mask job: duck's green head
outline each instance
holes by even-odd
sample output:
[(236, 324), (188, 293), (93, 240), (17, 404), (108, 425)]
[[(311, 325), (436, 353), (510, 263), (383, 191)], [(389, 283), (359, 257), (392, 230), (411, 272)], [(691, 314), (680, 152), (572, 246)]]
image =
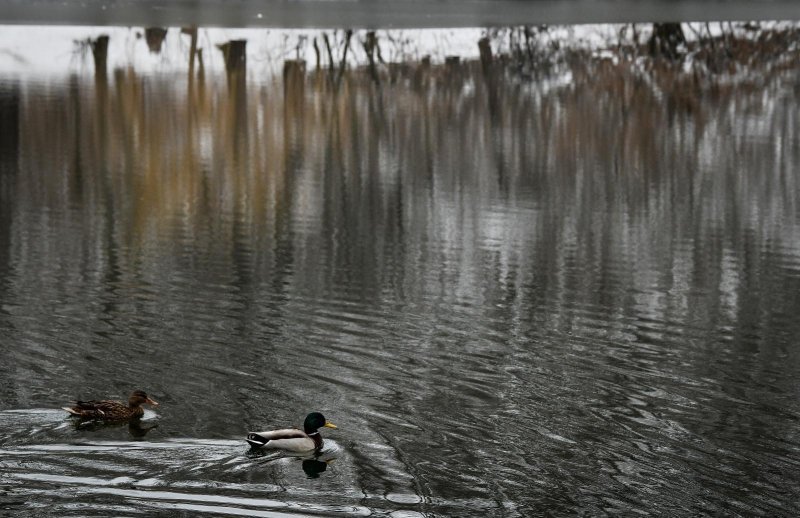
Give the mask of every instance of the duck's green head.
[(322, 414), (318, 412), (312, 412), (305, 418), (304, 425), (304, 429), (305, 433), (309, 434), (317, 432), (319, 428), (324, 427), (335, 429), (338, 427), (332, 423), (328, 422)]

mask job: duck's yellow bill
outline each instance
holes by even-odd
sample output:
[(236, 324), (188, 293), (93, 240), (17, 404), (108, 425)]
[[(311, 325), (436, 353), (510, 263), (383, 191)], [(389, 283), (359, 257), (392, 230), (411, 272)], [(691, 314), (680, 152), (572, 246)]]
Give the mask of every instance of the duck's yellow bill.
[(145, 402), (146, 403), (154, 407), (159, 405), (159, 403), (154, 400), (147, 398)]
[(337, 429), (337, 426), (330, 422), (325, 421), (327, 422), (324, 424), (324, 428), (325, 427), (333, 429)]

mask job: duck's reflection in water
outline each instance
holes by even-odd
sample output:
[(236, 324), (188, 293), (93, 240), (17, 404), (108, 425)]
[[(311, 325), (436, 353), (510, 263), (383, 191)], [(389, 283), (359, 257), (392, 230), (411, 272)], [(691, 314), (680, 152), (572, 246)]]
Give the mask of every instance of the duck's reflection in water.
[(74, 426), (77, 431), (98, 431), (104, 429), (121, 427), (127, 425), (128, 431), (132, 438), (137, 439), (144, 438), (150, 430), (158, 427), (157, 423), (144, 422), (140, 419), (134, 419), (129, 421), (111, 422), (97, 420), (75, 419)]
[(329, 463), (333, 462), (333, 458), (327, 461), (323, 461), (315, 459), (306, 459), (302, 461), (302, 468), (308, 478), (318, 478), (328, 467)]
[(319, 478), (320, 474), (326, 471), (328, 467), (332, 464), (337, 457), (339, 449), (336, 445), (329, 446), (330, 441), (326, 441), (326, 447), (320, 451), (311, 452), (304, 454), (294, 454), (272, 450), (250, 449), (246, 454), (247, 457), (253, 459), (264, 459), (265, 464), (284, 458), (291, 458), (300, 460), (302, 469), (308, 478)]

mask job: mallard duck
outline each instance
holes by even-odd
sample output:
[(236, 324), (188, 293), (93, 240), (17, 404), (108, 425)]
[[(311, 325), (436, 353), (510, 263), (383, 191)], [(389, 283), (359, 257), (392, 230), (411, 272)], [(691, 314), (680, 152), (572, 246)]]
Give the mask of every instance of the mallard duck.
[(305, 418), (303, 430), (295, 429), (284, 429), (249, 433), (246, 439), (253, 449), (262, 448), (275, 449), (298, 453), (321, 450), (323, 446), (323, 440), (319, 432), (319, 428), (324, 427), (336, 429), (336, 425), (327, 421), (320, 412), (312, 412)]
[(62, 408), (72, 415), (85, 419), (98, 419), (108, 421), (121, 421), (139, 418), (143, 417), (144, 411), (141, 405), (146, 404), (154, 406), (158, 406), (157, 402), (148, 397), (144, 391), (136, 390), (129, 397), (127, 405), (123, 401), (105, 400), (77, 401), (75, 406)]

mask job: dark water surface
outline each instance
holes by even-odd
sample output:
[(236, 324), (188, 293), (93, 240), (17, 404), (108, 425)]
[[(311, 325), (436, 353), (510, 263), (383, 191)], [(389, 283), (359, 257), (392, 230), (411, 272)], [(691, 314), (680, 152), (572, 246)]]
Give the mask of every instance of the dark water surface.
[(336, 27), (367, 28), (428, 28), (557, 24), (698, 21), (800, 20), (800, 10), (794, 0), (369, 0), (89, 0), (74, 1), (53, 0), (0, 0), (0, 22), (30, 24), (188, 26), (301, 28)]
[[(188, 82), (185, 77), (119, 71), (107, 78), (3, 79), (0, 91), (0, 514), (76, 516), (166, 513), (266, 516), (326, 515), (357, 516), (703, 515), (796, 515), (800, 498), (800, 115), (797, 67), (758, 80), (757, 88), (716, 87), (682, 97), (663, 93), (655, 83), (609, 67), (542, 81), (488, 83), (470, 66), (443, 73), (401, 70), (393, 83), (371, 84), (367, 75), (348, 74), (337, 96), (323, 75), (227, 84), (224, 76)], [(249, 430), (297, 424), (313, 409), (337, 423), (321, 460), (248, 455), (243, 436)], [(163, 403), (136, 426), (75, 426), (57, 408), (76, 398), (123, 397), (139, 387)]]

